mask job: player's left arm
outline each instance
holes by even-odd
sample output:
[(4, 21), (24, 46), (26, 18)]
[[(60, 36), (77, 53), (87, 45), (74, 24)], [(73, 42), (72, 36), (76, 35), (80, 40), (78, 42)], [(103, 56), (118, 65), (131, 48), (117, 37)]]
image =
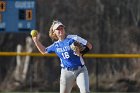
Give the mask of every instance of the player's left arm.
[(79, 52), (83, 55), (90, 51), (92, 48), (92, 44), (91, 43), (87, 41), (87, 44), (83, 47), (85, 47), (84, 50), (83, 50)]
[(90, 51), (92, 48), (92, 44), (83, 38), (79, 37), (80, 36), (75, 35), (73, 39), (76, 40), (70, 45), (72, 46), (70, 46), (72, 50), (76, 52), (77, 55), (83, 55)]
[(78, 41), (84, 45), (82, 50), (79, 52), (83, 55), (86, 54), (88, 52), (92, 49), (92, 44), (88, 41), (83, 38), (82, 38), (78, 36), (77, 37), (77, 41)]
[(92, 48), (92, 44), (89, 42), (88, 41), (86, 45), (89, 49), (90, 51)]

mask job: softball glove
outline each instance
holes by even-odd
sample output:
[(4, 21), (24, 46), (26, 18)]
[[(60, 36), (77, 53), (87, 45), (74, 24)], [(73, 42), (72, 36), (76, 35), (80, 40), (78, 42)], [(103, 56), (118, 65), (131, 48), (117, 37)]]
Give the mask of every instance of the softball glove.
[(85, 49), (84, 45), (80, 43), (77, 41), (73, 42), (70, 46), (70, 47), (75, 53), (75, 54), (79, 56), (83, 54), (79, 53)]

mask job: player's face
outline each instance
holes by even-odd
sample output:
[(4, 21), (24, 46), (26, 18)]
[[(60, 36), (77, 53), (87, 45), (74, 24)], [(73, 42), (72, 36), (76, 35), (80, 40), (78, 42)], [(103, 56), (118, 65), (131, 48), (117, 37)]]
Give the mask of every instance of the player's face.
[(60, 26), (54, 31), (57, 36), (60, 37), (65, 35), (65, 33), (64, 26)]

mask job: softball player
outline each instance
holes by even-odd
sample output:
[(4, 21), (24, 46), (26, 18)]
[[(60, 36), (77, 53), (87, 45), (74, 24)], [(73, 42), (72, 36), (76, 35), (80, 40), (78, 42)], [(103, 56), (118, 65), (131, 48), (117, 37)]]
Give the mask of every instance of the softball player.
[[(49, 35), (54, 42), (53, 44), (47, 47), (44, 47), (41, 43), (38, 38), (38, 36), (32, 38), (35, 44), (38, 49), (42, 54), (51, 53), (56, 53), (60, 59), (61, 63), (61, 68), (60, 85), (60, 93), (71, 93), (72, 88), (75, 83), (76, 82), (79, 88), (81, 93), (89, 93), (89, 79), (88, 72), (83, 59), (82, 56), (84, 54), (90, 50), (92, 49), (92, 45), (86, 40), (76, 35), (66, 35), (65, 28), (64, 30), (64, 26), (61, 22), (57, 21), (53, 21), (52, 26), (50, 28)], [(71, 49), (73, 48), (69, 47), (76, 41), (87, 47), (82, 51), (77, 52), (82, 55), (75, 54), (77, 53)]]

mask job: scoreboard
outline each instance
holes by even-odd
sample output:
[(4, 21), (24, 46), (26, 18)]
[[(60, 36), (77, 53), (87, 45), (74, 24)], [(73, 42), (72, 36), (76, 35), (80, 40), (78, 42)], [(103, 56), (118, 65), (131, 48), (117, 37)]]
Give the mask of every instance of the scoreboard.
[(24, 32), (31, 31), (31, 29), (36, 29), (36, 17), (35, 19), (36, 12), (35, 14), (36, 7), (36, 3), (35, 1), (37, 0), (0, 0), (0, 32)]

